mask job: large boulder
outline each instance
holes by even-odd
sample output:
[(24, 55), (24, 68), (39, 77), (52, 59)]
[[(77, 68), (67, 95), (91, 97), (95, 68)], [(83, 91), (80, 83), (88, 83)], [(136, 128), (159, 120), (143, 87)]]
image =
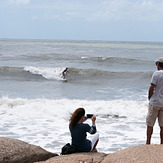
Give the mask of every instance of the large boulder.
[(52, 153), (45, 150), (38, 146), (28, 144), (28, 143), (18, 140), (9, 138), (1, 137), (0, 138), (0, 163), (33, 163), (33, 162), (46, 160), (52, 157), (57, 156), (57, 154)]
[(101, 163), (163, 163), (163, 145), (138, 145), (140, 146), (135, 146), (127, 148), (128, 149), (121, 150), (117, 152), (110, 154), (106, 157), (105, 158)]
[(95, 153), (91, 152), (87, 152), (89, 153), (77, 153), (73, 154), (65, 155), (58, 156), (47, 160), (48, 161), (38, 162), (41, 163), (100, 163), (104, 158), (105, 156), (106, 158), (106, 154), (105, 153), (93, 152)]

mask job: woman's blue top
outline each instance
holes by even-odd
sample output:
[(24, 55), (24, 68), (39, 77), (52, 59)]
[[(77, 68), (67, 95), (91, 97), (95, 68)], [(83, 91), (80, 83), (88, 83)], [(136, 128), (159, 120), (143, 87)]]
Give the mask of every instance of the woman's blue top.
[(79, 124), (77, 124), (74, 128), (70, 128), (71, 135), (72, 139), (72, 145), (73, 145), (81, 152), (87, 152), (91, 151), (91, 141), (87, 139), (87, 133), (88, 131), (91, 135), (92, 134), (96, 133), (96, 126), (94, 125), (90, 126), (89, 124), (81, 123)]

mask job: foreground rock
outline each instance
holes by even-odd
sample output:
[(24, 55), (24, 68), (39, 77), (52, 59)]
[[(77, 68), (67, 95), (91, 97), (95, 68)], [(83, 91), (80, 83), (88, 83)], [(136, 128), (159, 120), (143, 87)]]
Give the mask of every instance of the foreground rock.
[(132, 147), (122, 150), (119, 151), (112, 154), (110, 154), (106, 157), (105, 158), (101, 163), (163, 163), (163, 145), (139, 145), (141, 146), (136, 146)]
[(100, 163), (106, 156), (106, 154), (105, 153), (101, 153), (97, 152), (96, 153), (90, 152), (88, 153), (79, 153), (67, 155), (58, 156), (50, 159), (46, 161), (40, 162), (43, 163)]
[(55, 156), (57, 156), (57, 154), (54, 154), (49, 152), (45, 150), (40, 147), (33, 145), (31, 145), (22, 141), (14, 139), (2, 137), (0, 137), (0, 163), (32, 163), (38, 161), (43, 161)]
[(22, 141), (14, 139), (2, 137), (0, 137), (0, 163), (31, 163), (35, 162), (40, 163), (163, 163), (163, 145), (142, 145), (130, 147), (111, 154), (99, 153), (100, 152), (94, 153), (91, 152), (87, 153), (77, 153), (68, 155), (58, 156), (57, 154), (51, 153), (45, 150), (40, 147), (33, 145), (31, 145)]

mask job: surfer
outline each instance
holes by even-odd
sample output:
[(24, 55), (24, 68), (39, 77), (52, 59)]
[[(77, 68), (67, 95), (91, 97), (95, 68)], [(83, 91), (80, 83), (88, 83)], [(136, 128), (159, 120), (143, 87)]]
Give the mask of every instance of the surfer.
[(62, 78), (65, 79), (65, 76), (68, 71), (68, 68), (67, 68), (63, 70), (62, 73)]

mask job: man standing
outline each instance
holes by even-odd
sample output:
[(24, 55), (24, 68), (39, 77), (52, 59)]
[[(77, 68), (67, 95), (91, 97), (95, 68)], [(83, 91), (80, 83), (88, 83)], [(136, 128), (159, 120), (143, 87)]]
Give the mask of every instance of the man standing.
[(149, 103), (148, 113), (146, 118), (147, 130), (147, 137), (146, 144), (150, 144), (151, 142), (151, 138), (153, 131), (153, 127), (157, 118), (158, 118), (158, 122), (160, 127), (160, 144), (163, 144), (163, 57), (162, 57), (156, 62), (157, 70), (159, 71), (155, 71), (151, 79), (151, 86), (150, 86), (148, 95)]

